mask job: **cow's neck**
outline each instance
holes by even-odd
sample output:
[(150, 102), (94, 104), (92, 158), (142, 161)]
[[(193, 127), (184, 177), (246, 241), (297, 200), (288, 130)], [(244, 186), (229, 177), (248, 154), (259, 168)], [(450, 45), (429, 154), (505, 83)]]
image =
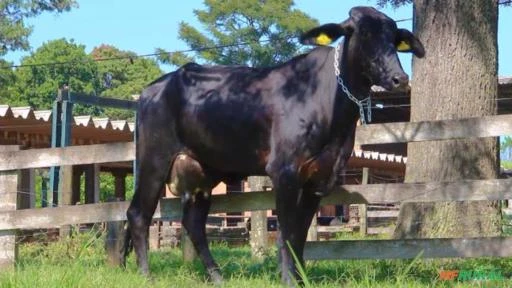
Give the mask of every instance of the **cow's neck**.
[[(342, 49), (340, 49), (337, 61), (340, 73), (340, 76), (345, 86), (352, 95), (359, 100), (367, 98), (369, 95), (371, 86), (370, 86), (362, 72), (363, 71), (357, 59), (349, 59), (348, 46), (348, 41), (344, 41), (342, 45)], [(337, 88), (337, 100), (340, 110), (342, 110), (344, 115), (343, 120), (349, 122), (341, 124), (343, 126), (353, 126), (360, 117), (360, 113), (359, 106), (352, 100), (349, 97), (343, 90), (342, 84), (338, 83)], [(367, 115), (367, 107), (364, 108), (365, 119)]]
[(340, 65), (340, 74), (343, 79), (345, 84), (350, 91), (356, 98), (361, 99), (367, 98), (370, 92), (371, 88), (371, 83), (368, 82), (367, 74), (365, 75), (364, 69), (361, 64), (362, 61), (359, 60), (358, 57), (361, 53), (349, 53), (349, 46), (348, 46), (350, 40), (342, 42), (342, 47), (338, 61)]

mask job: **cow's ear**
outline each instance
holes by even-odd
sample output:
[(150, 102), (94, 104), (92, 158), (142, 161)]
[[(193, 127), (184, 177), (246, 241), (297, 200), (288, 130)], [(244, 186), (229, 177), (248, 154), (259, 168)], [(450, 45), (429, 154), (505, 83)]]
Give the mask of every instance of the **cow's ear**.
[(396, 44), (397, 51), (402, 52), (412, 52), (416, 57), (420, 58), (424, 57), (425, 53), (424, 47), (420, 41), (409, 31), (405, 29), (398, 29), (397, 35)]
[(319, 26), (308, 31), (301, 35), (300, 39), (300, 43), (307, 45), (319, 45), (323, 46), (328, 45), (336, 40), (340, 37), (344, 35), (349, 35), (353, 30), (352, 22), (350, 19), (338, 24), (332, 23)]

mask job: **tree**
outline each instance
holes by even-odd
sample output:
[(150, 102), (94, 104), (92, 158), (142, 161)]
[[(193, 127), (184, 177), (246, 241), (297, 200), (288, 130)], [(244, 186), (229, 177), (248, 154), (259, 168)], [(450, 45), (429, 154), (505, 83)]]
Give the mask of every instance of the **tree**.
[[(497, 112), (496, 102), (497, 96), (497, 27), (498, 5), (496, 0), (466, 1), (416, 0), (414, 4), (414, 24), (415, 32), (423, 42), (428, 56), (424, 59), (413, 62), (413, 75), (411, 95), (411, 121), (466, 118), (493, 115)], [(454, 181), (464, 179), (481, 179), (498, 178), (498, 143), (496, 138), (489, 138), (426, 142), (427, 143), (408, 143), (408, 159), (405, 182)], [(500, 235), (500, 216), (499, 203), (494, 201), (471, 201), (473, 202), (421, 203), (402, 204), (395, 235), (399, 238), (445, 237), (463, 237)]]
[[(161, 76), (162, 72), (155, 60), (144, 58), (138, 58), (134, 52), (126, 51), (122, 51), (113, 46), (103, 44), (93, 49), (91, 56), (98, 61), (98, 78), (102, 80), (103, 84), (101, 88), (101, 96), (109, 97), (128, 100), (133, 100), (131, 96), (140, 94), (146, 85)], [(105, 108), (105, 115), (113, 119), (133, 119), (134, 115), (133, 111), (117, 109)], [(115, 59), (113, 60), (101, 61), (101, 59)]]
[(28, 36), (32, 33), (32, 28), (25, 23), (25, 19), (36, 16), (44, 12), (63, 12), (77, 6), (76, 0), (4, 0), (0, 2), (0, 68), (0, 96), (1, 103), (8, 103), (4, 100), (11, 98), (12, 86), (14, 83), (14, 73), (12, 69), (3, 67), (9, 67), (13, 63), (5, 62), (2, 58), (8, 51), (25, 50), (29, 49)]
[[(14, 82), (15, 77), (14, 75), (14, 71), (11, 69), (2, 69), (0, 68), (0, 103), (6, 103), (7, 99), (10, 98), (10, 88)], [(0, 59), (0, 67), (5, 67), (12, 65), (11, 63)]]
[[(54, 101), (58, 90), (64, 86), (68, 86), (73, 91), (91, 94), (96, 94), (100, 87), (100, 82), (97, 76), (97, 66), (90, 55), (85, 52), (85, 46), (77, 44), (72, 40), (59, 39), (50, 41), (45, 43), (29, 56), (22, 59), (21, 64), (29, 67), (20, 67), (15, 71), (16, 79), (16, 83), (13, 89), (14, 93), (8, 103), (12, 105), (27, 105), (39, 109), (49, 109)], [(101, 110), (97, 107), (88, 107), (80, 105), (75, 105), (75, 114), (89, 114), (98, 115)]]
[[(195, 15), (203, 25), (207, 33), (204, 34), (184, 21), (180, 25), (179, 36), (191, 49), (195, 49), (195, 56), (205, 62), (226, 65), (234, 65), (269, 66), (287, 60), (299, 51), (299, 45), (292, 37), (299, 31), (304, 31), (316, 25), (317, 21), (311, 18), (304, 13), (296, 9), (292, 9), (293, 0), (248, 0), (244, 1), (232, 0), (221, 1), (205, 0), (205, 10), (194, 10)], [(179, 66), (196, 59), (183, 53), (173, 53), (171, 54), (161, 54), (160, 61)], [(216, 47), (221, 47), (214, 49), (203, 49), (207, 47)], [(156, 49), (160, 54), (164, 49)], [(235, 45), (243, 42), (247, 45)]]
[(4, 55), (9, 51), (20, 50), (26, 50), (29, 48), (28, 37), (32, 31), (32, 27), (28, 26), (24, 21), (25, 19), (36, 16), (44, 12), (61, 12), (68, 11), (72, 8), (77, 6), (77, 2), (74, 0), (4, 0), (0, 2), (0, 57)]

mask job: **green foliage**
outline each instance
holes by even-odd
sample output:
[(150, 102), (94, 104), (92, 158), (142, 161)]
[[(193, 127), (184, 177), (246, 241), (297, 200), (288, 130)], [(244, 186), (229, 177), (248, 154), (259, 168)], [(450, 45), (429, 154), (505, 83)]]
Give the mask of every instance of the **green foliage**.
[[(100, 201), (105, 202), (111, 200), (115, 195), (115, 177), (110, 173), (100, 173)], [(127, 176), (125, 182), (126, 200), (131, 200), (133, 196), (134, 191), (134, 187), (133, 176)]]
[(506, 150), (504, 149), (512, 148), (512, 137), (510, 136), (504, 136), (500, 144), (501, 144), (500, 146), (501, 150)]
[[(54, 101), (58, 89), (67, 85), (71, 91), (114, 98), (133, 100), (132, 95), (140, 93), (146, 85), (161, 75), (162, 73), (156, 61), (143, 58), (137, 58), (135, 53), (127, 51), (122, 51), (110, 45), (103, 45), (94, 49), (90, 54), (86, 54), (84, 45), (76, 44), (73, 40), (60, 39), (46, 42), (33, 53), (22, 60), (21, 65), (34, 65), (29, 67), (21, 67), (13, 71), (5, 69), (0, 72), (0, 81), (6, 80), (5, 92), (0, 89), (0, 101), (15, 106), (29, 106), (39, 109), (50, 109)], [(105, 116), (115, 119), (134, 120), (134, 111), (79, 105), (74, 105), (74, 115), (87, 115)], [(127, 56), (132, 58), (101, 61), (101, 59), (112, 58), (126, 58)], [(105, 80), (107, 75), (112, 77), (107, 84)], [(8, 80), (12, 83), (12, 78), (15, 78), (15, 82), (9, 86)], [(38, 65), (50, 63), (50, 65)]]
[[(6, 99), (8, 99), (11, 92), (10, 91), (15, 78), (14, 71), (10, 69), (0, 69), (0, 103), (6, 103)], [(12, 64), (11, 63), (0, 59), (0, 67), (8, 66)]]
[(28, 37), (32, 32), (32, 28), (23, 21), (28, 18), (36, 16), (44, 12), (59, 12), (69, 11), (71, 8), (79, 6), (75, 0), (2, 0), (0, 3), (0, 56), (4, 55), (9, 51), (20, 50), (26, 50), (29, 48)]
[(501, 161), (500, 166), (504, 168), (505, 169), (512, 170), (512, 161)]
[[(25, 23), (26, 19), (36, 16), (44, 12), (55, 12), (59, 13), (71, 10), (71, 8), (79, 6), (75, 0), (0, 0), (0, 67), (5, 67), (13, 64), (1, 59), (7, 52), (18, 50), (29, 50), (29, 45), (28, 38), (32, 31), (32, 27)], [(15, 81), (14, 70), (2, 68), (0, 71), (0, 104), (11, 103), (16, 104), (18, 103), (29, 104), (24, 101), (18, 99), (14, 96), (13, 87)]]
[[(25, 67), (17, 69), (15, 73), (16, 77), (16, 81), (11, 98), (8, 103), (11, 105), (29, 105), (38, 109), (50, 109), (55, 98), (59, 87), (68, 86), (74, 91), (92, 94), (99, 89), (99, 82), (97, 78), (97, 65), (92, 61), (92, 57), (85, 52), (85, 46), (77, 44), (72, 40), (59, 39), (47, 42), (40, 47), (33, 53), (22, 60), (21, 65), (35, 65), (30, 68)], [(75, 114), (98, 114), (100, 110), (96, 107), (87, 107), (75, 105)], [(62, 63), (51, 65), (36, 65), (41, 63)]]
[[(132, 95), (139, 95), (146, 85), (163, 74), (156, 61), (145, 58), (137, 58), (134, 52), (120, 50), (114, 46), (108, 45), (102, 45), (97, 47), (91, 52), (91, 56), (95, 59), (120, 58), (126, 58), (110, 61), (97, 61), (98, 71), (98, 78), (103, 81), (100, 95), (108, 97), (129, 100), (133, 100)], [(113, 119), (134, 119), (134, 111), (123, 110), (119, 109), (105, 108), (105, 115)]]
[[(185, 22), (180, 23), (179, 37), (192, 49), (196, 49), (194, 58), (181, 53), (165, 54), (160, 56), (159, 61), (179, 66), (191, 61), (196, 61), (200, 59), (207, 63), (227, 65), (249, 65), (259, 67), (273, 65), (287, 60), (298, 52), (300, 45), (290, 36), (295, 36), (300, 32), (317, 25), (317, 21), (311, 18), (301, 11), (292, 8), (294, 2), (290, 0), (270, 0), (266, 1), (254, 0), (241, 1), (235, 0), (220, 1), (212, 0), (205, 0), (205, 10), (194, 10), (195, 15), (203, 26), (205, 33)], [(207, 47), (213, 47), (220, 46), (216, 49), (203, 49)], [(247, 45), (232, 45), (238, 43), (244, 43)], [(162, 48), (156, 50), (162, 53)]]

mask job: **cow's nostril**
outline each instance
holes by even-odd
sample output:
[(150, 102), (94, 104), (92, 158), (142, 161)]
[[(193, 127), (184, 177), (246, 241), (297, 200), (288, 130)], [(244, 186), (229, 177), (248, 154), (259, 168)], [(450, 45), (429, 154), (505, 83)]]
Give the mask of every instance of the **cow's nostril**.
[(398, 77), (394, 77), (392, 78), (393, 84), (395, 87), (401, 86), (400, 85), (400, 79), (399, 81)]
[(396, 88), (400, 87), (405, 86), (408, 84), (408, 76), (406, 75), (398, 75), (393, 77), (392, 78), (393, 86)]

